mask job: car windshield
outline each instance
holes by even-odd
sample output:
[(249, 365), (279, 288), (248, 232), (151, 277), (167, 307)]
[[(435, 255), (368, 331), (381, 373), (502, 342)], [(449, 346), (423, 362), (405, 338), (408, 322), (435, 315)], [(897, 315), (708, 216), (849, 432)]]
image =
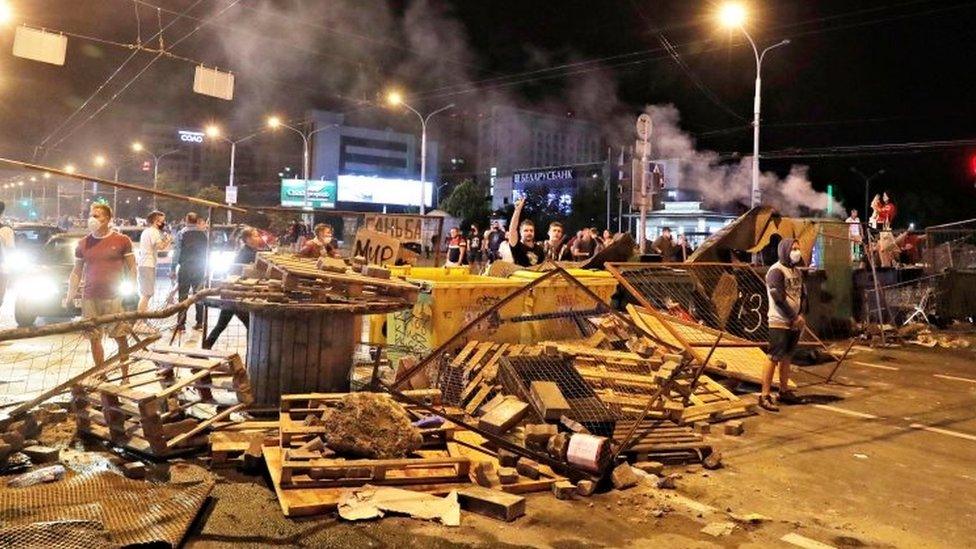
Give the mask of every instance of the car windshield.
[(73, 264), (75, 259), (75, 250), (79, 241), (83, 237), (58, 237), (50, 240), (44, 247), (44, 254), (42, 260), (46, 264), (50, 265), (67, 264)]

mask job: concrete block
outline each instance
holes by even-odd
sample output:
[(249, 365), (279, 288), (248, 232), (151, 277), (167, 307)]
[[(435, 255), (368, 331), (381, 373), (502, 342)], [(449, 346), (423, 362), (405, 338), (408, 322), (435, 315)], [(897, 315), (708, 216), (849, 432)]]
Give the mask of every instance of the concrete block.
[(505, 485), (518, 483), (519, 475), (515, 467), (500, 467), (497, 472), (498, 478), (501, 484)]
[(572, 499), (576, 491), (576, 487), (571, 482), (564, 480), (558, 481), (552, 484), (551, 489), (556, 498), (562, 500)]
[(636, 486), (639, 482), (639, 478), (628, 463), (623, 463), (615, 468), (611, 475), (611, 480), (614, 487), (619, 490), (624, 490)]
[(534, 480), (538, 480), (540, 476), (539, 467), (538, 463), (532, 460), (523, 457), (518, 460), (516, 467), (517, 472), (521, 475), (530, 478)]
[(512, 521), (525, 514), (525, 497), (476, 486), (467, 486), (457, 490), (458, 499), (461, 509), (508, 522)]
[(724, 423), (724, 431), (725, 435), (738, 436), (744, 433), (744, 425), (742, 421), (738, 420), (734, 420)]
[(497, 452), (497, 458), (500, 466), (503, 467), (514, 468), (519, 458), (519, 455), (514, 453), (503, 448), (500, 448)]
[(576, 485), (576, 491), (578, 495), (585, 497), (590, 497), (594, 492), (596, 487), (596, 483), (590, 480), (580, 480)]
[(555, 382), (547, 381), (533, 381), (530, 385), (529, 397), (535, 405), (542, 415), (543, 419), (547, 421), (558, 421), (562, 415), (569, 414), (571, 410), (568, 402)]
[(715, 450), (711, 453), (703, 460), (702, 464), (705, 469), (713, 470), (721, 468), (723, 466), (722, 461), (722, 455), (720, 451)]
[(60, 453), (60, 449), (50, 447), (41, 445), (33, 445), (31, 446), (25, 446), (21, 451), (28, 456), (35, 465), (52, 463), (58, 461)]
[(475, 462), (472, 467), (472, 475), (476, 484), (488, 488), (499, 485), (500, 481), (495, 471), (494, 465), (490, 462)]
[(693, 424), (694, 431), (700, 434), (707, 434), (711, 432), (711, 424), (706, 421), (698, 421)]
[(551, 438), (558, 433), (558, 429), (556, 425), (548, 424), (529, 424), (525, 426), (524, 435), (526, 447), (534, 449), (545, 449)]
[(373, 265), (366, 265), (363, 270), (363, 274), (366, 276), (383, 279), (389, 279), (391, 275), (391, 271), (385, 268)]
[(663, 473), (664, 467), (663, 463), (658, 462), (654, 461), (642, 461), (634, 464), (633, 467), (650, 474), (656, 475), (660, 475)]
[(482, 416), (479, 421), (479, 428), (497, 435), (503, 434), (511, 429), (523, 419), (529, 410), (529, 405), (517, 399), (509, 398), (496, 406)]

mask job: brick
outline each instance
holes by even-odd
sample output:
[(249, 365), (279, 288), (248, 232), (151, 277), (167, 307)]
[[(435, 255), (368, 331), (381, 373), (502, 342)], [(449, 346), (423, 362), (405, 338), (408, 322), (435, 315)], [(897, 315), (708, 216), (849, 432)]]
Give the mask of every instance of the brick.
[(366, 276), (383, 279), (389, 279), (391, 275), (391, 271), (385, 268), (373, 265), (368, 265), (364, 267), (362, 274)]
[(714, 450), (703, 460), (702, 464), (705, 469), (713, 470), (721, 468), (723, 466), (722, 461), (722, 455), (720, 451)]
[(316, 265), (319, 270), (341, 273), (345, 273), (347, 270), (347, 265), (342, 259), (327, 257), (322, 257), (317, 260)]
[(476, 486), (466, 486), (457, 490), (458, 501), (461, 509), (504, 521), (509, 522), (525, 514), (525, 497)]
[(479, 421), (479, 428), (497, 435), (503, 434), (510, 430), (522, 420), (526, 415), (530, 406), (526, 403), (514, 398), (509, 398), (493, 408), (482, 416)]
[(541, 414), (544, 420), (549, 421), (558, 421), (561, 416), (571, 413), (570, 407), (568, 402), (555, 382), (547, 381), (533, 381), (530, 385), (529, 397)]
[(545, 449), (551, 438), (558, 433), (558, 429), (556, 425), (546, 424), (529, 424), (525, 426), (524, 434), (526, 447), (536, 449)]
[(615, 468), (612, 473), (611, 478), (614, 487), (619, 490), (624, 490), (635, 486), (639, 483), (639, 479), (636, 474), (632, 469), (629, 464), (623, 463)]
[(555, 495), (557, 499), (564, 500), (572, 499), (576, 492), (576, 488), (570, 481), (562, 480), (552, 484), (551, 489), (553, 494)]
[(584, 426), (580, 423), (564, 415), (560, 419), (559, 421), (561, 425), (570, 431), (574, 433), (585, 434), (589, 434), (589, 430)]
[(472, 469), (473, 480), (480, 486), (488, 488), (499, 485), (500, 481), (495, 471), (494, 465), (490, 462), (483, 462), (474, 462)]
[(61, 449), (40, 445), (25, 446), (21, 451), (28, 456), (35, 465), (52, 463), (58, 461)]
[(147, 474), (147, 469), (145, 464), (141, 462), (130, 462), (124, 464), (122, 468), (124, 474), (127, 478), (134, 479), (144, 479)]
[(700, 421), (693, 424), (694, 431), (700, 434), (707, 434), (711, 432), (711, 424), (706, 421)]
[(584, 497), (588, 497), (592, 495), (596, 488), (596, 483), (590, 480), (580, 480), (576, 485), (576, 490), (577, 494)]
[(514, 468), (519, 458), (519, 455), (512, 452), (501, 447), (497, 452), (497, 458), (500, 466), (505, 467)]
[(567, 459), (567, 452), (571, 436), (569, 433), (557, 433), (557, 435), (550, 438), (546, 449), (548, 454), (554, 459), (564, 461)]
[(501, 484), (506, 485), (518, 483), (519, 475), (515, 467), (500, 467), (497, 472), (498, 478)]
[(662, 475), (664, 467), (663, 463), (658, 462), (654, 461), (644, 461), (635, 463), (633, 467), (650, 474), (657, 475)]
[(724, 427), (724, 431), (725, 435), (738, 436), (744, 433), (744, 425), (742, 421), (736, 420), (725, 422)]
[(539, 464), (532, 460), (523, 457), (518, 460), (516, 467), (517, 472), (521, 475), (537, 481), (540, 477)]

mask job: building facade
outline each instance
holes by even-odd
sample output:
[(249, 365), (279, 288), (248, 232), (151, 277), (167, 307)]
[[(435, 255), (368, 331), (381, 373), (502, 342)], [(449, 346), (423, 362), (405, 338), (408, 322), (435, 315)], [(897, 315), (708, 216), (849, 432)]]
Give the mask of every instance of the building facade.
[(599, 130), (594, 124), (578, 119), (535, 112), (508, 106), (493, 106), (478, 125), (478, 172), (488, 176), (493, 209), (503, 208), (528, 186), (545, 185), (551, 192), (559, 195), (561, 203), (564, 196), (572, 196), (572, 192), (590, 176), (589, 169), (605, 161), (606, 153)]

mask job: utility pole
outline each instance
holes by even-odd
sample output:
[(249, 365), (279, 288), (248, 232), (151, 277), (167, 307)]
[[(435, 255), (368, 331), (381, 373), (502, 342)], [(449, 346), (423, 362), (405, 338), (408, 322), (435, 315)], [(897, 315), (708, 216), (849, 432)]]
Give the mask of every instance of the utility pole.
[(648, 114), (644, 113), (639, 116), (637, 120), (636, 127), (637, 134), (640, 140), (638, 143), (640, 150), (640, 180), (632, 182), (635, 185), (640, 184), (640, 210), (639, 237), (638, 241), (640, 254), (646, 253), (646, 243), (647, 213), (649, 199), (648, 186), (648, 166), (650, 151), (650, 138), (652, 134), (653, 126), (651, 118)]

